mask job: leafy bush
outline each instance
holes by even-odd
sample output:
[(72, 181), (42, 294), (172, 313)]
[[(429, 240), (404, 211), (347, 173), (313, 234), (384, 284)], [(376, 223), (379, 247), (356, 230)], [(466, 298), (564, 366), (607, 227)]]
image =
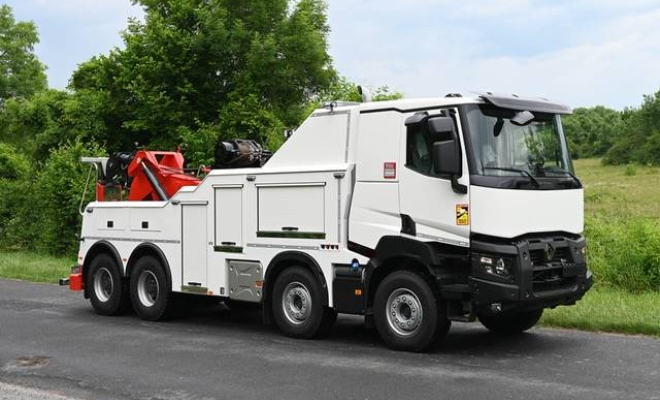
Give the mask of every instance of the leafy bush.
[[(104, 150), (95, 145), (78, 143), (68, 144), (52, 151), (48, 159), (32, 181), (26, 179), (21, 182), (21, 205), (7, 225), (4, 247), (40, 250), (52, 254), (66, 254), (77, 250), (81, 218), (78, 212), (80, 199), (89, 167), (80, 162), (80, 157), (104, 154)], [(90, 196), (94, 193), (92, 186)]]
[(641, 217), (631, 217), (624, 219), (614, 219), (607, 217), (593, 217), (586, 220), (586, 235), (588, 242), (588, 262), (599, 284), (621, 288), (632, 292), (651, 291), (660, 291), (660, 225), (653, 220)]
[[(38, 248), (54, 254), (63, 254), (77, 250), (81, 219), (79, 212), (80, 199), (90, 167), (80, 162), (81, 156), (94, 156), (105, 155), (105, 150), (97, 145), (77, 142), (62, 147), (53, 151), (45, 164), (34, 185), (33, 192), (40, 206), (41, 213), (39, 235)], [(89, 196), (85, 201), (90, 201), (93, 197), (94, 190), (91, 186)]]
[(11, 245), (12, 239), (8, 234), (7, 228), (11, 221), (19, 212), (26, 202), (25, 194), (29, 171), (29, 161), (12, 146), (4, 143), (0, 143), (0, 246), (9, 248), (16, 247)]
[(639, 151), (639, 160), (645, 164), (650, 165), (660, 165), (660, 132), (656, 132), (651, 135), (641, 147)]
[(633, 160), (634, 145), (628, 141), (620, 141), (613, 145), (607, 152), (604, 157), (602, 161), (604, 165), (613, 165), (628, 164), (632, 162)]

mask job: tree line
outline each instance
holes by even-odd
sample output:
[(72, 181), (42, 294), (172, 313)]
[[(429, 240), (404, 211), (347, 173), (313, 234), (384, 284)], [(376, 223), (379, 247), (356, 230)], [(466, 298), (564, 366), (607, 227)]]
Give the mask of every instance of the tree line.
[[(38, 39), (37, 27), (31, 22), (16, 22), (9, 6), (0, 6), (0, 249), (27, 249), (59, 254), (71, 254), (77, 249), (80, 218), (77, 212), (87, 170), (79, 161), (81, 156), (102, 155), (117, 151), (132, 151), (137, 146), (172, 151), (181, 145), (186, 158), (192, 165), (211, 164), (218, 139), (243, 138), (256, 140), (274, 151), (284, 142), (284, 130), (297, 127), (311, 111), (327, 100), (360, 100), (357, 86), (340, 75), (334, 68), (328, 51), (326, 5), (323, 0), (176, 0), (135, 0), (145, 11), (144, 21), (131, 20), (122, 34), (124, 45), (82, 63), (72, 74), (67, 90), (48, 89), (44, 66), (33, 53)], [(379, 100), (399, 98), (401, 94), (381, 86), (374, 93)]]
[(586, 158), (601, 157), (604, 164), (614, 165), (634, 163), (648, 165), (660, 165), (660, 91), (650, 95), (644, 95), (641, 106), (634, 108), (629, 108), (619, 111), (600, 106), (589, 108), (577, 108), (572, 115), (563, 118), (564, 128), (573, 158)]
[[(122, 37), (125, 46), (91, 58), (72, 73), (67, 90), (48, 89), (44, 66), (33, 53), (38, 40), (37, 27), (31, 22), (16, 21), (9, 6), (0, 6), (0, 250), (36, 250), (59, 254), (73, 254), (77, 248), (80, 217), (77, 211), (87, 172), (79, 157), (134, 150), (136, 145), (165, 150), (181, 147), (191, 165), (211, 165), (215, 143), (220, 139), (239, 138), (254, 139), (275, 151), (284, 141), (283, 131), (297, 127), (311, 111), (324, 102), (335, 100), (361, 101), (355, 84), (343, 77), (335, 69), (328, 51), (328, 26), (325, 0), (176, 0), (134, 0), (145, 9), (145, 21), (129, 20)], [(578, 108), (573, 115), (565, 118), (565, 127), (573, 157), (602, 157), (606, 163), (660, 163), (660, 92), (644, 98), (643, 105), (620, 112), (603, 107)], [(402, 95), (385, 86), (375, 89), (375, 100), (399, 99)]]

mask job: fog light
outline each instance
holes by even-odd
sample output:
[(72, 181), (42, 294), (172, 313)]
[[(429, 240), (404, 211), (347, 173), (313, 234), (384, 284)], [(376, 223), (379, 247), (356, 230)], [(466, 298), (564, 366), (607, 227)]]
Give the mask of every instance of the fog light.
[(489, 257), (482, 256), (480, 259), (480, 262), (482, 266), (486, 273), (493, 274), (493, 269), (492, 265), (493, 263), (493, 259)]
[(498, 313), (502, 311), (502, 304), (500, 303), (492, 303), (490, 306), (491, 312), (496, 313)]

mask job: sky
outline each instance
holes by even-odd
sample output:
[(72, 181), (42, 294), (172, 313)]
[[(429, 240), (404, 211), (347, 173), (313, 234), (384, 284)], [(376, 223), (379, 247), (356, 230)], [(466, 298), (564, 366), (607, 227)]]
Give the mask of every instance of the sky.
[[(577, 107), (602, 105), (617, 109), (640, 106), (644, 94), (652, 94), (660, 90), (660, 0), (328, 0), (329, 48), (336, 69), (350, 80), (369, 87), (388, 86), (409, 98), (443, 96), (448, 93), (468, 93), (476, 91), (489, 91), (546, 97)], [(49, 86), (60, 89), (65, 88), (72, 73), (79, 64), (98, 54), (107, 54), (112, 48), (122, 46), (121, 31), (126, 28), (128, 17), (142, 18), (143, 11), (128, 0), (3, 0), (13, 8), (15, 19), (35, 21), (42, 40), (36, 48), (36, 54), (48, 67)]]

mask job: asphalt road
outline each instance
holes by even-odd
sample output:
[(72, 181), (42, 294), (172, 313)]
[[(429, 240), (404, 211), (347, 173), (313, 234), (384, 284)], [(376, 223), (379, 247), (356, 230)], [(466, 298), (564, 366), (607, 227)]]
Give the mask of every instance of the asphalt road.
[(107, 317), (97, 316), (82, 295), (57, 286), (0, 280), (0, 399), (152, 399), (157, 400), (238, 399), (539, 399), (660, 399), (660, 339), (546, 329), (534, 329), (523, 335), (506, 338), (493, 335), (477, 324), (455, 324), (443, 344), (428, 354), (413, 354), (390, 351), (381, 344), (376, 332), (364, 329), (361, 318), (340, 316), (334, 332), (328, 339), (310, 341), (294, 340), (282, 336), (272, 328), (261, 325), (258, 311), (238, 312), (222, 306), (199, 308), (186, 318), (164, 323), (143, 322), (133, 315)]

